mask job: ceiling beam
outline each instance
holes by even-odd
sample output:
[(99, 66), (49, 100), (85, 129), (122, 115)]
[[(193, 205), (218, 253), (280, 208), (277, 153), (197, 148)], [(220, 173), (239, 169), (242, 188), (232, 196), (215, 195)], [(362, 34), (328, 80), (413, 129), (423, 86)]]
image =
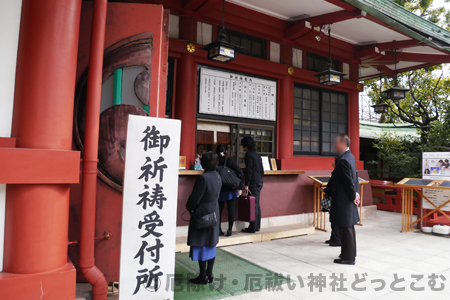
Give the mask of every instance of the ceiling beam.
[(196, 10), (196, 12), (201, 14), (204, 15), (221, 5), (222, 5), (222, 0), (207, 0), (203, 5)]
[(371, 47), (373, 48), (363, 49), (365, 50), (356, 51), (354, 54), (354, 59), (362, 61), (362, 62), (367, 60), (372, 59), (381, 55), (383, 56), (385, 54), (379, 50), (378, 47)]
[(313, 30), (309, 22), (304, 20), (303, 20), (288, 28), (284, 31), (284, 39), (293, 40), (303, 36)]
[(366, 16), (366, 12), (359, 10), (347, 11), (349, 10), (342, 10), (340, 11), (334, 12), (317, 16), (311, 17), (309, 20), (312, 26), (314, 27), (326, 25), (344, 21), (347, 20), (355, 18), (361, 18)]
[(381, 51), (384, 51), (404, 49), (422, 45), (423, 44), (416, 43), (418, 42), (414, 39), (407, 39), (409, 40), (396, 41), (380, 43), (376, 43), (361, 45), (357, 45), (356, 48), (357, 51), (365, 50), (366, 49), (376, 47)]
[(392, 70), (386, 66), (384, 65), (377, 65), (379, 66), (374, 66), (374, 68), (376, 68), (384, 74), (392, 78), (395, 78), (396, 76), (396, 74), (394, 70)]
[(186, 0), (184, 1), (183, 2), (183, 10), (191, 11), (195, 11), (207, 1), (208, 0)]

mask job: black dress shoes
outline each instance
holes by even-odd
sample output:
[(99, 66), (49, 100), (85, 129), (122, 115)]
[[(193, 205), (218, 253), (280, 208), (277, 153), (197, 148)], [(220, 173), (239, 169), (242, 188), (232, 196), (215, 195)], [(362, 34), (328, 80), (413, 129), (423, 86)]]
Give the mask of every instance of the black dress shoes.
[(205, 285), (207, 284), (209, 280), (208, 276), (204, 277), (197, 276), (199, 277), (190, 279), (190, 282), (194, 284)]
[(330, 244), (330, 240), (326, 240), (325, 242), (326, 244)]
[(249, 228), (246, 228), (242, 229), (242, 232), (247, 233), (255, 233), (255, 231), (251, 231)]
[(339, 247), (342, 245), (339, 243), (330, 242), (329, 245), (329, 246), (334, 247)]
[(351, 265), (355, 265), (355, 260), (350, 260), (340, 259), (336, 259), (335, 258), (334, 263), (341, 264)]

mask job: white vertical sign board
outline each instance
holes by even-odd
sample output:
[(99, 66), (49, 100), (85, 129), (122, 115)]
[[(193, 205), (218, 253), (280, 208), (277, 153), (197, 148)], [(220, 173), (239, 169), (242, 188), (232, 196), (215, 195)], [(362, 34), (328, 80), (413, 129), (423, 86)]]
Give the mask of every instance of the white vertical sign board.
[(204, 68), (201, 68), (200, 74), (199, 103), (199, 112), (205, 114), (210, 114), (272, 121), (276, 121), (276, 96), (277, 84), (276, 80), (270, 80), (227, 72)]
[[(423, 152), (422, 171), (423, 173), (422, 176), (425, 179), (433, 179), (450, 180), (450, 152)], [(438, 189), (424, 189), (424, 196), (433, 202), (438, 207), (446, 202), (450, 199), (450, 190)], [(422, 207), (426, 209), (434, 209), (434, 207), (427, 201), (424, 198), (422, 202)], [(446, 211), (450, 211), (450, 203), (441, 208), (442, 210)]]
[(176, 217), (177, 205), (181, 121), (130, 115), (128, 121), (125, 166), (123, 201), (121, 251), (120, 260), (120, 279), (119, 300), (126, 300), (152, 300), (173, 299), (173, 288), (167, 288), (172, 286), (175, 264)]

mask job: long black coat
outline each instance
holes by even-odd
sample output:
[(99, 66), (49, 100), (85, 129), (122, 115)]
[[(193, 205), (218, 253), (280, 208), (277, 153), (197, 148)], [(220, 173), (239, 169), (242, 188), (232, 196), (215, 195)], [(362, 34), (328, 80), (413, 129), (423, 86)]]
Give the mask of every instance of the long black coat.
[[(194, 185), (193, 190), (186, 204), (186, 208), (189, 212), (193, 212), (198, 216), (203, 216), (212, 212), (215, 212), (218, 220), (219, 210), (218, 200), (222, 184), (219, 174), (215, 171), (209, 171), (211, 172), (206, 172), (198, 177)], [(205, 246), (210, 247), (217, 245), (219, 237), (219, 224), (217, 223), (215, 227), (199, 230), (194, 227), (194, 219), (191, 215), (188, 232), (188, 239), (187, 244), (194, 247), (201, 247)]]
[(245, 177), (245, 185), (250, 187), (259, 186), (263, 186), (263, 179), (264, 171), (261, 156), (253, 149), (249, 149), (245, 155), (245, 164), (246, 168)]
[(329, 182), (325, 191), (326, 194), (332, 197), (330, 216), (330, 220), (333, 225), (340, 227), (348, 227), (356, 225), (359, 221), (358, 208), (354, 203), (359, 188), (358, 175), (356, 169), (356, 162), (354, 156), (350, 151), (346, 151), (343, 155), (336, 160), (336, 165)]

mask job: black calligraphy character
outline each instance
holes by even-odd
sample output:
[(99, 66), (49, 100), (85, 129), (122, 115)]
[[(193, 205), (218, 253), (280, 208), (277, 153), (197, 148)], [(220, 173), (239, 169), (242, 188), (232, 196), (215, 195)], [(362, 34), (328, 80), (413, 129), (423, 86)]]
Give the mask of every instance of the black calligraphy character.
[[(147, 183), (149, 175), (153, 175), (153, 174), (151, 171), (152, 165), (150, 164), (151, 160), (150, 157), (146, 157), (146, 162), (141, 167), (141, 169), (143, 172), (139, 178), (137, 179), (141, 179), (144, 178), (144, 179)], [(155, 176), (151, 177), (153, 178)]]
[(144, 262), (144, 254), (145, 254), (144, 250), (150, 253), (151, 259), (154, 263), (158, 263), (160, 258), (160, 249), (164, 247), (164, 244), (161, 243), (160, 239), (156, 239), (156, 244), (155, 246), (147, 247), (148, 246), (148, 242), (146, 241), (142, 241), (142, 244), (138, 252), (134, 258), (135, 259), (139, 258), (139, 263), (141, 266)]
[(167, 200), (163, 192), (163, 187), (158, 184), (156, 184), (155, 187), (152, 192), (151, 198), (149, 201), (149, 205), (153, 207), (154, 204), (156, 204), (159, 209), (162, 209), (163, 207), (163, 202)]
[(144, 131), (145, 132), (142, 132), (146, 134), (142, 140), (139, 142), (143, 142), (144, 144), (144, 151), (148, 151), (146, 150), (149, 149), (154, 148), (159, 146), (160, 137), (160, 133), (156, 128), (155, 126), (152, 126), (151, 130), (149, 125)]
[[(138, 195), (138, 196), (141, 197), (140, 201), (135, 205), (142, 205), (142, 206), (144, 210), (147, 209), (147, 204), (148, 202), (149, 206), (153, 206), (153, 203), (152, 205), (148, 196), (151, 194), (147, 191), (144, 192)], [(149, 186), (148, 185), (144, 185), (144, 189), (148, 190), (149, 188)]]
[(160, 138), (160, 154), (164, 153), (163, 152), (163, 149), (165, 149), (169, 146), (170, 138), (168, 135), (161, 135)]
[[(156, 273), (160, 268), (160, 266), (156, 266), (150, 271), (147, 269), (138, 270), (138, 272), (142, 275), (137, 275), (136, 278), (137, 282), (135, 290), (133, 294), (134, 295), (139, 292), (141, 285), (147, 284), (145, 286), (145, 287), (148, 291), (155, 292), (157, 292), (161, 284), (159, 276), (160, 278), (164, 274), (160, 271)], [(152, 283), (153, 284), (153, 288), (151, 288)]]
[(159, 183), (163, 181), (163, 177), (164, 169), (168, 168), (166, 164), (160, 165), (159, 164), (163, 162), (164, 162), (164, 158), (162, 157), (161, 156), (158, 160), (154, 161), (154, 170), (152, 176), (152, 178), (155, 178), (157, 174), (158, 171), (160, 171)]
[(157, 245), (146, 248), (146, 251), (150, 253), (151, 259), (154, 263), (158, 263), (160, 258), (160, 249), (164, 247), (164, 244), (161, 243), (160, 239), (156, 239), (156, 244)]
[(140, 237), (144, 238), (150, 235), (151, 234), (155, 236), (155, 237), (159, 237), (163, 234), (153, 231), (158, 227), (163, 226), (163, 222), (160, 218), (160, 217), (155, 210), (153, 212), (144, 216), (144, 221), (139, 221), (138, 228), (141, 229), (145, 224), (145, 227), (146, 233)]
[(148, 246), (148, 242), (144, 241), (142, 241), (142, 244), (138, 252), (134, 258), (134, 259), (139, 258), (139, 264), (142, 265), (144, 261), (144, 249)]

